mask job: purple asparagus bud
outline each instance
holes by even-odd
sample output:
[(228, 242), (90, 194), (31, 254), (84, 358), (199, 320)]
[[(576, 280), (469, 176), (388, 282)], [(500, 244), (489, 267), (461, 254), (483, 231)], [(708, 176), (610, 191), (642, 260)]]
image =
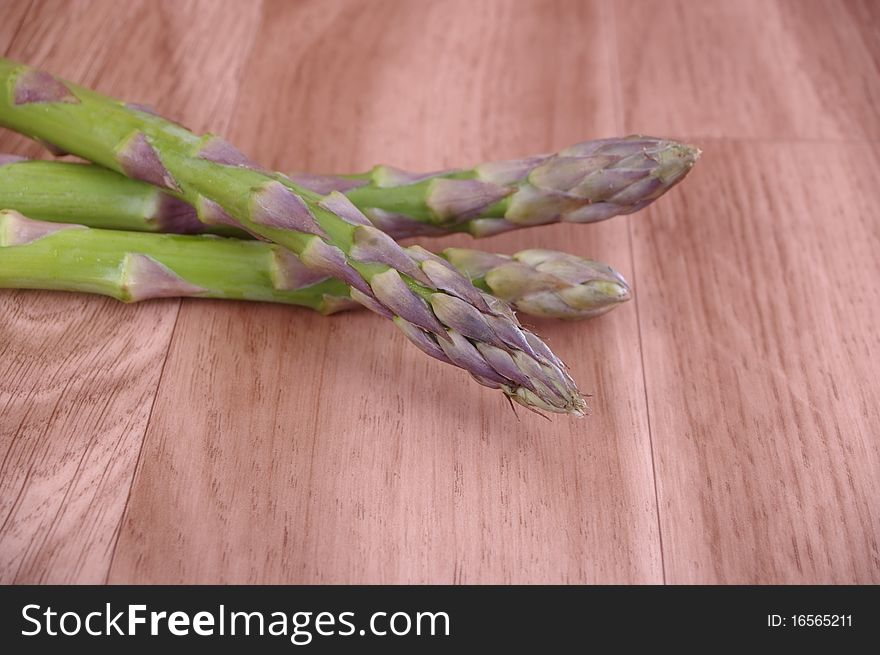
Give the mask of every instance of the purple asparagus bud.
[(478, 237), (488, 236), (519, 228), (558, 222), (588, 223), (639, 210), (662, 195), (685, 177), (699, 156), (700, 149), (674, 141), (637, 135), (628, 137), (588, 141), (567, 148), (556, 154), (485, 163), (468, 170), (458, 169), (425, 174), (409, 172), (387, 166), (377, 166), (367, 174), (343, 176), (293, 176), (304, 185), (322, 194), (334, 190), (345, 194), (376, 226), (396, 239), (417, 236), (432, 236), (464, 231)]
[(442, 253), (447, 260), (471, 279), (489, 289), (494, 296), (508, 302), (518, 310), (530, 315), (575, 320), (598, 316), (632, 297), (629, 286), (621, 274), (605, 264), (552, 250), (533, 249), (521, 251), (510, 257), (469, 249), (449, 248)]

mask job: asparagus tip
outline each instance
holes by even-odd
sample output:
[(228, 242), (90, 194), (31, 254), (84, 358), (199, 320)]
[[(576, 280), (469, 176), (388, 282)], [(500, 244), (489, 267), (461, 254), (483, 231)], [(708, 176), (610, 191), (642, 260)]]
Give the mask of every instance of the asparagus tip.
[(670, 147), (658, 153), (658, 166), (653, 175), (664, 183), (664, 191), (677, 183), (687, 175), (703, 152), (695, 146), (679, 143), (672, 143)]
[(541, 396), (523, 387), (519, 387), (510, 391), (505, 391), (505, 394), (515, 402), (525, 407), (530, 410), (540, 414), (540, 410), (556, 413), (566, 414), (576, 418), (582, 418), (586, 416), (588, 408), (585, 398), (578, 393), (576, 393), (569, 398), (567, 405), (561, 408), (557, 406), (548, 404)]

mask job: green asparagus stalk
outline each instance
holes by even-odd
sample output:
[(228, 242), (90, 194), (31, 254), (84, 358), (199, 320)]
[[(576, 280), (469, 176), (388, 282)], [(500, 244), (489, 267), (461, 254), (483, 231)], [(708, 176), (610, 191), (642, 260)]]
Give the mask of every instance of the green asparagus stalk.
[[(95, 165), (22, 160), (0, 154), (0, 206), (16, 210), (30, 217), (59, 222), (81, 224), (89, 227), (146, 232), (158, 231), (176, 233), (195, 232), (200, 224), (192, 207), (150, 185), (129, 179)], [(439, 254), (485, 291), (508, 302), (516, 309), (535, 316), (574, 319), (588, 318), (605, 312), (630, 297), (629, 287), (620, 274), (604, 264), (550, 250), (527, 250), (510, 257), (468, 249), (450, 249)]]
[(333, 175), (294, 174), (290, 178), (301, 185), (325, 194), (335, 190), (345, 194), (376, 226), (397, 239), (413, 236), (434, 236), (463, 231), (475, 237), (489, 236), (515, 229), (558, 222), (590, 223), (637, 211), (654, 201), (684, 178), (701, 154), (698, 148), (673, 141), (638, 135), (620, 138), (602, 139), (579, 143), (554, 154), (481, 164), (469, 169), (457, 169), (427, 174), (412, 173), (382, 164), (363, 174)]
[(90, 228), (83, 225), (54, 223), (27, 218), (14, 210), (2, 210), (0, 214), (0, 287), (76, 291), (106, 295), (125, 302), (135, 302), (154, 298), (187, 296), (283, 303), (304, 306), (326, 314), (360, 306), (349, 298), (349, 287), (340, 281), (313, 274), (291, 253), (277, 244), (204, 235), (153, 234)]
[[(377, 226), (395, 239), (417, 236), (435, 236), (464, 231), (476, 237), (488, 236), (513, 229), (562, 221), (581, 223), (593, 222), (636, 211), (653, 201), (684, 178), (700, 155), (698, 149), (672, 141), (640, 136), (590, 141), (568, 148), (557, 154), (512, 161), (485, 163), (472, 168), (428, 174), (414, 174), (387, 166), (377, 166), (367, 173), (356, 175), (326, 175), (296, 174), (289, 179), (322, 195), (334, 191), (342, 192)], [(204, 231), (234, 235), (228, 225), (202, 225), (193, 217), (186, 218), (174, 204), (160, 206), (161, 193), (153, 190), (144, 205), (157, 214), (153, 225), (168, 223), (170, 228), (185, 233)], [(91, 181), (88, 169), (64, 171), (72, 184), (74, 176), (98, 185), (102, 180)], [(13, 165), (1, 190), (11, 187), (18, 172)], [(27, 175), (51, 175), (52, 169), (42, 168)]]
[(344, 280), (351, 287), (350, 296), (373, 311), (394, 321), (412, 342), (429, 355), (467, 370), (481, 384), (502, 390), (505, 395), (527, 407), (582, 416), (586, 404), (564, 365), (537, 336), (521, 328), (508, 305), (478, 290), (443, 259), (428, 255), (418, 260), (378, 229), (340, 192), (322, 196), (280, 176), (262, 170), (226, 141), (211, 135), (200, 137), (170, 121), (11, 61), (0, 58), (0, 124), (121, 173), (158, 186), (195, 207), (201, 221), (235, 225), (294, 251), (309, 269)]
[[(361, 306), (350, 299), (348, 286), (342, 281), (312, 274), (293, 253), (273, 243), (204, 235), (159, 234), (92, 228), (85, 224), (66, 224), (29, 219), (13, 209), (0, 211), (0, 288), (44, 289), (98, 293), (128, 302), (168, 296), (199, 297), (259, 301), (299, 305), (327, 314)], [(514, 307), (538, 317), (581, 318), (597, 315), (628, 298), (629, 290), (624, 278), (605, 265), (552, 251), (526, 250), (509, 257), (464, 249), (449, 249), (441, 255), (464, 270), (483, 289), (502, 296)]]
[(0, 208), (14, 209), (31, 218), (69, 223), (81, 223), (100, 228), (184, 234), (207, 232), (228, 236), (251, 238), (246, 232), (227, 226), (217, 225), (208, 226), (199, 221), (195, 210), (192, 206), (152, 185), (125, 177), (117, 173), (95, 165), (69, 162), (53, 162), (27, 159), (11, 155), (0, 154)]

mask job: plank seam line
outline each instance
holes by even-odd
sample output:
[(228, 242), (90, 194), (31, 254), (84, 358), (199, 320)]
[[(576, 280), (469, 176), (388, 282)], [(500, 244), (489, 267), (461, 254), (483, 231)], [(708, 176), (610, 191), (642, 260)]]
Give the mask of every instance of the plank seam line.
[(638, 296), (638, 278), (634, 252), (631, 217), (627, 217), (627, 229), (635, 289), (633, 300), (635, 308), (641, 365), (643, 381), (643, 387), (645, 398), (645, 407), (651, 457), (651, 465), (653, 477), (657, 525), (661, 559), (661, 565), (663, 584), (667, 583), (661, 519), (656, 461), (651, 418), (644, 351), (644, 341), (642, 335), (642, 323), (639, 309)]
[(177, 307), (173, 325), (155, 389), (153, 395), (147, 419), (145, 424), (137, 457), (135, 461), (131, 479), (114, 538), (104, 581), (105, 585), (109, 584), (109, 579), (115, 559), (118, 543), (127, 514), (133, 490), (142, 458), (153, 414), (164, 376), (166, 367), (173, 345), (182, 305), (182, 300), (178, 300)]
[[(314, 472), (315, 454), (317, 449), (318, 433), (317, 435), (318, 420), (320, 412), (320, 403), (316, 403), (311, 416), (312, 430), (312, 441), (310, 451), (306, 490), (310, 500), (312, 493), (312, 482), (314, 478)], [(306, 506), (305, 514), (302, 524), (302, 532), (305, 537), (309, 534), (313, 503), (309, 502)], [(322, 361), (326, 358), (331, 332), (330, 330), (325, 330), (325, 336), (322, 343), (323, 354), (322, 355)], [(319, 399), (323, 385), (325, 370), (323, 366), (319, 371), (317, 389)], [(307, 565), (306, 559), (304, 558), (301, 569), (298, 573), (303, 577), (304, 571)], [(303, 584), (302, 578), (298, 583)]]
[[(633, 300), (635, 308), (638, 339), (645, 403), (645, 410), (648, 432), (657, 529), (662, 579), (663, 585), (667, 582), (658, 486), (657, 471), (655, 457), (645, 362), (644, 343), (639, 306), (638, 272), (634, 251), (631, 216), (626, 216), (628, 244), (632, 269), (632, 279), (635, 289)], [(623, 97), (620, 79), (619, 43), (617, 36), (617, 25), (615, 13), (609, 2), (605, 0), (603, 7), (607, 20), (610, 24), (611, 73), (612, 97), (615, 107), (616, 121), (618, 130), (623, 131), (626, 126), (623, 111)]]

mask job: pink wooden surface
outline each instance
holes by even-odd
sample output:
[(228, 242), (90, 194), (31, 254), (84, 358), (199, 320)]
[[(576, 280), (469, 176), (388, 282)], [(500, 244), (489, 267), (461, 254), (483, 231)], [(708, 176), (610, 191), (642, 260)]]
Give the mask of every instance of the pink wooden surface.
[[(508, 234), (477, 244), (501, 252), (542, 245), (610, 261), (634, 283), (636, 300), (590, 323), (537, 326), (592, 396), (593, 416), (581, 421), (512, 414), (501, 397), (410, 348), (399, 333), (373, 316), (353, 313), (327, 318), (272, 305), (170, 300), (126, 307), (103, 298), (35, 292), (0, 291), (0, 582), (617, 582), (878, 582), (880, 383), (878, 179), (880, 18), (874, 1), (677, 0), (462, 2), (379, 1), (149, 2), (6, 0), (0, 25), (0, 47), (8, 55), (132, 101), (150, 102), (195, 130), (224, 133), (252, 157), (279, 170), (358, 171), (378, 162), (424, 170), (552, 150), (583, 139), (638, 131), (693, 140), (705, 153), (689, 180), (643, 213), (593, 226), (557, 226)], [(0, 150), (35, 155), (40, 149), (3, 131)]]

